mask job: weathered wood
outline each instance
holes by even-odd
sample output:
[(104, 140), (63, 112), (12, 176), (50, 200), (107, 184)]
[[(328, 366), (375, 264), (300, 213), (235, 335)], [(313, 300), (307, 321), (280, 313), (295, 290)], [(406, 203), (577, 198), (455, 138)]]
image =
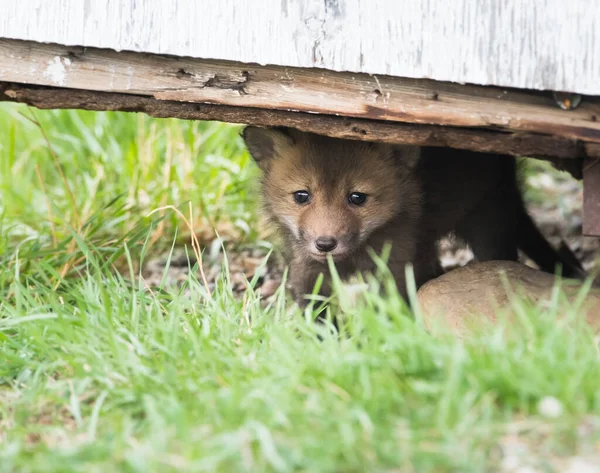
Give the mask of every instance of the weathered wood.
[(214, 120), (233, 123), (250, 124), (261, 126), (287, 126), (332, 137), (407, 145), (440, 146), (477, 151), (546, 158), (554, 157), (565, 158), (570, 162), (583, 156), (583, 147), (574, 140), (528, 133), (509, 133), (484, 129), (478, 130), (426, 125), (416, 125), (324, 115), (314, 115), (306, 113), (221, 105), (199, 104), (161, 100), (134, 95), (32, 86), (0, 82), (0, 101), (12, 101), (24, 103), (43, 109), (69, 108), (102, 111), (108, 110), (113, 111), (142, 112), (154, 117), (196, 120)]
[(583, 174), (583, 234), (587, 236), (600, 236), (600, 159), (593, 159), (584, 163)]
[(600, 99), (587, 97), (577, 109), (572, 111), (561, 110), (549, 94), (530, 93), (479, 86), (465, 86), (439, 82), (378, 76), (244, 64), (220, 61), (178, 58), (145, 54), (42, 44), (11, 40), (0, 40), (0, 77), (2, 81), (142, 95), (164, 100), (228, 105), (277, 110), (290, 110), (396, 122), (496, 129), (547, 134), (600, 144)]
[(299, 67), (321, 67), (327, 69), (522, 88), (562, 90), (600, 96), (600, 37), (598, 30), (600, 3), (596, 0), (451, 0), (275, 0), (247, 1), (225, 0), (15, 0), (2, 2), (0, 20), (0, 37), (85, 46)]

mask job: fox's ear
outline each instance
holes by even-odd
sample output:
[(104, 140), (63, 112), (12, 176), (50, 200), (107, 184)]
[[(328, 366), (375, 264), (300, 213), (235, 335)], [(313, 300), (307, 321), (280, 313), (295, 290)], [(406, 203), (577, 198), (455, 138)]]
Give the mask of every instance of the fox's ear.
[(246, 126), (242, 133), (242, 137), (246, 145), (251, 156), (262, 169), (267, 165), (268, 161), (274, 158), (287, 148), (293, 146), (295, 142), (290, 129), (282, 127), (264, 128), (252, 126)]
[(398, 164), (403, 166), (411, 170), (415, 168), (419, 162), (421, 157), (421, 148), (418, 146), (406, 146), (398, 145), (393, 147), (392, 152), (395, 160)]

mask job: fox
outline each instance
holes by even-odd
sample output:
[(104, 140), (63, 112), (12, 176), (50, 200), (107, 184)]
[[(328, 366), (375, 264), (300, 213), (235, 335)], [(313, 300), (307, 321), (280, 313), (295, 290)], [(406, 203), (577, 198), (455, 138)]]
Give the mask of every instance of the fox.
[(416, 287), (443, 274), (437, 244), (445, 236), (451, 235), (469, 245), (477, 261), (504, 260), (518, 261), (518, 250), (524, 251), (543, 271), (554, 272), (559, 266), (564, 277), (582, 277), (582, 268), (574, 256), (556, 251), (543, 236), (527, 212), (519, 188), (517, 162), (513, 156), (437, 147), (397, 145), (329, 137), (285, 127), (245, 126), (241, 136), (251, 156), (261, 171), (261, 194), (265, 216), (282, 238), (284, 258), (289, 270), (289, 280), (293, 297), (304, 308), (320, 274), (324, 278), (319, 295), (329, 297), (332, 292), (328, 258), (332, 259), (339, 277), (346, 281), (358, 274), (376, 271), (376, 264), (370, 252), (381, 253), (386, 245), (390, 245), (387, 265), (403, 298), (407, 301), (406, 265), (411, 263)]

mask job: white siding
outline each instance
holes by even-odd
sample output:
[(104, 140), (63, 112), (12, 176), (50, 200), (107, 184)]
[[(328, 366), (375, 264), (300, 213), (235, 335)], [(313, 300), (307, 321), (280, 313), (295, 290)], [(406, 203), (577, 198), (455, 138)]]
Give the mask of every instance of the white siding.
[(0, 37), (113, 49), (302, 67), (319, 67), (336, 70), (524, 88), (561, 90), (600, 95), (600, 0), (0, 0)]

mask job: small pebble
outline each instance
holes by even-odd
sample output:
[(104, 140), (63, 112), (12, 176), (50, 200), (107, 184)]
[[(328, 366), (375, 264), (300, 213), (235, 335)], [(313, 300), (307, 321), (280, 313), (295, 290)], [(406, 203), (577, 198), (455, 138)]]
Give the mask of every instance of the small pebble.
[(577, 457), (573, 457), (569, 462), (567, 467), (564, 471), (564, 473), (600, 473), (600, 465), (594, 464), (589, 461), (582, 458)]
[(555, 419), (559, 417), (563, 414), (563, 405), (559, 400), (554, 397), (550, 396), (546, 396), (539, 401), (538, 406), (538, 412), (540, 415), (549, 419)]

